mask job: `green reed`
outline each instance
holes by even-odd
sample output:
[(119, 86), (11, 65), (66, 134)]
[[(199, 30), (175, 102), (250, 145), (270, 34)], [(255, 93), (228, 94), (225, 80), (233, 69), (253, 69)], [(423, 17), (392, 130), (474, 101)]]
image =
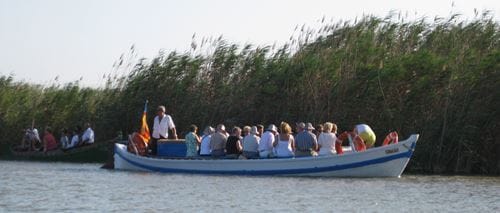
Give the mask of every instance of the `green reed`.
[[(240, 45), (227, 42), (223, 37), (198, 39), (193, 35), (192, 49), (185, 52), (164, 52), (149, 61), (137, 58), (133, 47), (128, 55), (121, 57), (115, 66), (116, 70), (126, 70), (107, 76), (107, 86), (97, 89), (83, 88), (76, 82), (60, 86), (54, 85), (47, 87), (16, 82), (10, 77), (0, 77), (0, 118), (3, 126), (2, 137), (16, 141), (21, 137), (15, 131), (30, 124), (32, 117), (40, 124), (57, 127), (72, 126), (88, 120), (95, 124), (97, 135), (102, 139), (111, 138), (119, 131), (130, 132), (137, 129), (144, 101), (149, 100), (151, 109), (161, 104), (166, 106), (182, 133), (192, 122), (200, 127), (224, 123), (228, 126), (249, 124), (306, 121), (317, 123), (332, 121), (338, 124), (341, 131), (351, 129), (356, 123), (367, 123), (373, 127), (380, 142), (389, 130), (397, 130), (403, 138), (412, 133), (420, 133), (421, 137), (409, 170), (421, 172), (458, 172), (492, 174), (500, 174), (500, 145), (498, 141), (500, 86), (500, 38), (499, 23), (486, 11), (470, 20), (463, 20), (457, 14), (446, 18), (425, 18), (409, 21), (395, 14), (383, 18), (367, 16), (351, 21), (329, 23), (322, 20), (322, 27), (315, 29), (296, 27), (296, 33), (287, 44), (268, 46)], [(154, 117), (154, 110), (149, 109), (149, 121)]]

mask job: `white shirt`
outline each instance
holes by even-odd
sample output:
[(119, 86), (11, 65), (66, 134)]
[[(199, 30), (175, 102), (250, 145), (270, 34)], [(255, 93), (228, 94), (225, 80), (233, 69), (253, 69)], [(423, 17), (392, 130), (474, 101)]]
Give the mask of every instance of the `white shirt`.
[(272, 151), (273, 147), (273, 144), (275, 140), (275, 136), (273, 132), (269, 131), (265, 131), (267, 132), (264, 132), (259, 143), (259, 151)]
[(200, 147), (200, 155), (210, 155), (211, 153), (210, 145), (211, 135), (204, 135), (202, 138), (201, 144)]
[(172, 119), (170, 115), (166, 115), (161, 119), (161, 123), (158, 115), (154, 119), (153, 133), (152, 136), (154, 138), (159, 139), (160, 137), (161, 136), (165, 138), (168, 138), (168, 130), (171, 129), (175, 128), (175, 126)]
[(89, 127), (90, 128), (87, 128), (82, 136), (82, 141), (84, 141), (88, 140), (89, 141), (85, 142), (89, 144), (94, 143), (94, 134), (93, 130)]
[(60, 140), (61, 146), (64, 149), (69, 148), (70, 144), (71, 145), (68, 137), (69, 136), (63, 135)]
[(335, 143), (337, 139), (336, 135), (333, 133), (328, 133), (322, 132), (324, 133), (321, 133), (318, 139), (318, 146), (319, 144), (321, 146), (320, 150), (318, 154), (321, 155), (326, 155), (335, 153)]
[(245, 136), (243, 140), (243, 151), (259, 152), (258, 151), (259, 143), (260, 139), (257, 135), (249, 134), (250, 135)]
[(79, 136), (76, 134), (72, 137), (70, 145), (66, 148), (68, 148), (75, 147), (79, 142)]

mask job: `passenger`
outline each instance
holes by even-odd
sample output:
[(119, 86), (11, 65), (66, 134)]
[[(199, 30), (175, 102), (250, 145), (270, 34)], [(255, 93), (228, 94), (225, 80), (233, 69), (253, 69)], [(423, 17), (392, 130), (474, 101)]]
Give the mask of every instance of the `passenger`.
[(198, 147), (200, 143), (200, 139), (196, 133), (198, 128), (196, 125), (191, 125), (189, 128), (189, 133), (185, 135), (186, 153), (186, 157), (193, 157), (197, 156), (198, 151)]
[(257, 135), (259, 138), (262, 137), (264, 130), (264, 126), (260, 124), (256, 126), (257, 128), (258, 134)]
[(337, 138), (335, 134), (337, 130), (337, 126), (334, 124), (330, 122), (326, 122), (324, 126), (324, 132), (321, 133), (318, 139), (319, 153), (317, 154), (322, 155), (329, 155), (334, 154), (336, 153), (335, 148), (335, 144), (337, 140)]
[(319, 140), (319, 137), (322, 132), (324, 132), (324, 125), (322, 124), (318, 124), (313, 132), (316, 136)]
[(242, 130), (241, 139), (243, 140), (244, 137), (250, 134), (251, 128), (250, 126), (244, 126)]
[(234, 127), (232, 130), (232, 135), (227, 138), (226, 149), (226, 157), (229, 158), (234, 158), (234, 159), (238, 158), (241, 153), (242, 153), (241, 136), (241, 128), (237, 127)]
[(53, 135), (52, 136), (52, 131), (50, 127), (46, 127), (45, 130), (43, 140), (43, 152), (45, 152), (57, 149), (57, 143)]
[(207, 126), (204, 131), (204, 134), (201, 139), (200, 152), (200, 156), (209, 156), (211, 155), (210, 144), (211, 136), (215, 131), (213, 127), (209, 126)]
[(82, 136), (82, 142), (81, 140), (82, 145), (86, 145), (93, 144), (94, 142), (94, 132), (91, 128), (91, 127), (90, 123), (86, 123), (85, 126), (86, 126), (86, 130), (84, 132)]
[(40, 143), (40, 139), (37, 128), (32, 127), (34, 128), (29, 127), (24, 130), (24, 134), (23, 138), (21, 142), (21, 150), (37, 150), (35, 149), (38, 143), (39, 145)]
[(68, 150), (69, 148), (73, 148), (77, 147), (80, 142), (80, 138), (79, 133), (80, 135), (81, 128), (82, 127), (78, 126), (73, 130), (73, 135), (71, 139), (71, 142), (68, 148), (67, 146)]
[(154, 119), (152, 138), (150, 146), (148, 148), (150, 149), (151, 155), (157, 155), (157, 144), (158, 140), (163, 139), (168, 139), (168, 133), (169, 129), (172, 131), (174, 139), (177, 139), (177, 135), (175, 125), (170, 115), (165, 114), (166, 110), (164, 106), (158, 106), (157, 111), (157, 115)]
[(274, 157), (273, 150), (273, 145), (275, 141), (277, 130), (276, 126), (274, 124), (270, 124), (266, 132), (264, 132), (259, 143), (259, 155), (261, 158), (265, 158)]
[(311, 123), (307, 123), (307, 126), (303, 123), (299, 123), (297, 127), (299, 131), (299, 132), (296, 137), (295, 142), (296, 150), (294, 155), (298, 157), (303, 156), (316, 156), (317, 154), (315, 150), (317, 150), (317, 140), (315, 135), (311, 132), (314, 128)]
[(254, 159), (259, 158), (259, 154), (258, 150), (260, 138), (260, 137), (256, 135), (258, 134), (258, 130), (256, 126), (252, 126), (251, 129), (250, 134), (244, 137), (243, 142), (243, 153), (242, 155), (246, 158), (250, 159)]
[(224, 124), (219, 124), (217, 127), (217, 132), (216, 132), (211, 135), (210, 146), (211, 152), (211, 156), (215, 158), (219, 158), (225, 156), (225, 150), (227, 139), (225, 128)]
[(61, 132), (61, 136), (60, 141), (61, 149), (67, 149), (70, 144), (70, 136), (69, 132), (67, 128), (63, 128)]
[(294, 138), (292, 134), (292, 130), (289, 124), (285, 122), (280, 123), (280, 133), (275, 143), (274, 142), (275, 146), (276, 156), (279, 157), (293, 157), (294, 155)]

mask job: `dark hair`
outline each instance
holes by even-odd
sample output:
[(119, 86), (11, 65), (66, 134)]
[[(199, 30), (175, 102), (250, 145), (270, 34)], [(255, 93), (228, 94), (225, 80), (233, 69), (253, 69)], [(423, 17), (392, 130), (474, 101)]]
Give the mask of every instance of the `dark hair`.
[(264, 126), (260, 124), (256, 126), (258, 130), (259, 129), (260, 131), (260, 129), (264, 129)]
[(52, 134), (52, 129), (50, 127), (46, 127), (45, 130), (46, 131)]
[(194, 132), (199, 128), (197, 126), (193, 124), (193, 126), (192, 124), (189, 128), (189, 131)]

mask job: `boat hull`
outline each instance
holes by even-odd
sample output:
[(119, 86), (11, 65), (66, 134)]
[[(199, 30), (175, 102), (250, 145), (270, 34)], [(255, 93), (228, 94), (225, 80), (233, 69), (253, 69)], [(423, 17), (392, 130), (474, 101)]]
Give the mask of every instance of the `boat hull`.
[(114, 169), (125, 170), (154, 172), (175, 173), (206, 174), (249, 175), (273, 175), (296, 176), (322, 176), (345, 177), (399, 177), (404, 170), (412, 155), (418, 139), (418, 135), (413, 135), (406, 140), (396, 144), (370, 149), (364, 152), (354, 152), (341, 155), (322, 156), (316, 157), (284, 158), (240, 160), (230, 159), (166, 159), (140, 156), (127, 152), (125, 144), (115, 144), (114, 157)]
[(38, 151), (16, 151), (11, 147), (9, 156), (3, 156), (2, 159), (9, 160), (18, 160), (37, 161), (60, 162), (83, 162), (87, 163), (96, 162), (105, 162), (109, 157), (111, 153), (111, 141), (104, 142), (97, 142), (94, 144), (65, 151), (59, 149), (51, 151), (46, 153)]

